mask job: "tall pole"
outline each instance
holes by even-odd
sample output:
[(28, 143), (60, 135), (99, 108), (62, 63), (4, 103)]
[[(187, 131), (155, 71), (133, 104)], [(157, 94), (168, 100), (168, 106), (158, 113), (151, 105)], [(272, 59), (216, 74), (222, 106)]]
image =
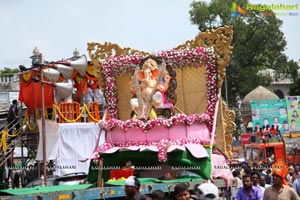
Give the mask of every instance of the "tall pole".
[[(24, 162), (24, 154), (23, 147), (24, 149), (23, 141), (24, 143), (23, 138), (23, 137), (21, 134), (21, 182), (23, 185), (24, 179), (24, 165), (25, 167)], [(28, 154), (27, 155), (28, 157)]]
[[(43, 81), (41, 81), (41, 94), (42, 112), (42, 117), (41, 115), (42, 123), (42, 140), (43, 158), (43, 174), (45, 182), (45, 186), (46, 186), (47, 180), (46, 161), (46, 140), (45, 123), (45, 102), (44, 89), (44, 85)], [(41, 53), (39, 55), (40, 63), (41, 65), (44, 64), (43, 57)], [(41, 76), (40, 80), (44, 80), (43, 79), (43, 69), (41, 66), (40, 71), (40, 76)]]

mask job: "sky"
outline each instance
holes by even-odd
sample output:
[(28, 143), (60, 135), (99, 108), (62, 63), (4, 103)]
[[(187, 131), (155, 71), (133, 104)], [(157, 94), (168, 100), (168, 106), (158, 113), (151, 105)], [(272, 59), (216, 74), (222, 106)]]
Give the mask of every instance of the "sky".
[[(123, 47), (129, 47), (140, 50), (151, 52), (157, 52), (171, 49), (188, 40), (193, 39), (199, 34), (198, 26), (191, 23), (189, 12), (192, 0), (42, 0), (0, 0), (0, 69), (6, 68), (18, 68), (20, 64), (30, 67), (31, 63), (30, 57), (34, 48), (37, 47), (47, 61), (56, 61), (72, 57), (75, 47), (79, 50), (80, 54), (85, 54), (88, 58), (87, 45), (88, 42), (109, 42), (116, 43)], [(281, 16), (280, 19), (284, 21), (282, 29), (287, 40), (287, 49), (285, 51), (289, 59), (300, 60), (300, 40), (299, 42), (300, 28), (299, 24), (300, 18), (300, 0), (291, 0), (287, 4), (299, 4), (299, 9), (296, 16)], [(265, 3), (269, 4), (276, 3), (287, 3), (285, 0), (250, 0), (250, 3)]]

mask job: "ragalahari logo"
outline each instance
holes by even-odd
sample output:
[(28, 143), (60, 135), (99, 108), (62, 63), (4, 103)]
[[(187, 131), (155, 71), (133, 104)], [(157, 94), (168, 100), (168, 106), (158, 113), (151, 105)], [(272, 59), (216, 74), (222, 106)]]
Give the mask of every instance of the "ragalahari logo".
[(230, 16), (232, 20), (235, 16), (240, 15), (244, 15), (246, 12), (246, 10), (241, 8), (239, 4), (238, 6), (236, 2), (234, 2), (233, 1), (231, 10), (231, 14)]

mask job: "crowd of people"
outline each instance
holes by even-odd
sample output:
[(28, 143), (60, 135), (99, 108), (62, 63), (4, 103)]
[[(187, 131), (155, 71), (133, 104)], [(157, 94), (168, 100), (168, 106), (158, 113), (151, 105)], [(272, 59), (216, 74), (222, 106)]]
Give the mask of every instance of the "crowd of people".
[(221, 193), (221, 192), (216, 185), (209, 181), (195, 186), (194, 190), (190, 191), (188, 183), (178, 183), (174, 188), (174, 193), (170, 194), (159, 190), (155, 190), (150, 194), (145, 195), (140, 193), (139, 190), (141, 185), (138, 179), (133, 176), (129, 177), (125, 182), (125, 188), (126, 200), (166, 200), (170, 199), (181, 200), (218, 200), (222, 199), (231, 200), (294, 200), (300, 200), (300, 165), (294, 165), (290, 164), (289, 166), (284, 163), (275, 163), (271, 166), (262, 166), (254, 165), (251, 167), (245, 163), (243, 166), (233, 168), (232, 172), (234, 177), (224, 196)]
[(261, 200), (300, 200), (300, 178), (299, 165), (294, 166), (292, 165), (285, 167), (285, 164), (280, 164), (276, 163), (269, 167), (267, 166), (257, 166), (250, 168), (249, 166), (245, 166), (240, 169), (235, 169), (233, 172), (234, 179), (231, 186), (231, 197), (227, 199), (238, 200), (254, 199)]
[(255, 128), (252, 135), (250, 139), (250, 142), (253, 143), (263, 141), (261, 142), (266, 142), (271, 139), (274, 138), (281, 138), (281, 135), (279, 125), (271, 125), (271, 128), (268, 124), (267, 126), (263, 126), (259, 128), (255, 127)]
[(176, 184), (174, 188), (174, 192), (171, 194), (164, 193), (164, 192), (160, 190), (156, 190), (152, 191), (152, 193), (144, 195), (145, 194), (141, 194), (140, 190), (140, 186), (141, 186), (140, 182), (135, 176), (131, 176), (126, 179), (125, 184), (125, 193), (126, 195), (125, 200), (173, 200), (171, 199), (178, 200), (215, 200), (219, 199), (219, 192), (218, 187), (214, 184), (210, 182), (203, 183), (195, 186), (194, 190), (192, 191), (189, 190), (189, 184), (187, 183), (180, 183)]

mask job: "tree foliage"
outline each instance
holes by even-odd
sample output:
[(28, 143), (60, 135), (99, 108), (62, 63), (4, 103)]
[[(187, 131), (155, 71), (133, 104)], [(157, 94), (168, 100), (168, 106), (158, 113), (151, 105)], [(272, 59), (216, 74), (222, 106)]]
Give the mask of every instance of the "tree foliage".
[(300, 95), (300, 79), (298, 73), (299, 67), (298, 63), (297, 63), (292, 60), (288, 62), (286, 68), (284, 68), (282, 69), (288, 73), (286, 74), (290, 74), (291, 79), (292, 77), (293, 82), (290, 86), (289, 96), (295, 96)]
[(0, 76), (12, 75), (13, 74), (19, 72), (19, 69), (15, 68), (17, 69), (6, 68), (6, 66), (4, 69), (0, 70)]
[[(212, 0), (209, 4), (203, 1), (195, 2), (192, 3), (190, 13), (192, 23), (197, 24), (200, 31), (218, 28), (220, 26), (229, 25), (233, 25), (233, 43), (232, 41), (233, 50), (230, 63), (227, 67), (227, 88), (229, 105), (236, 105), (236, 97), (239, 96), (242, 98), (248, 93), (259, 85), (268, 86), (271, 81), (270, 77), (266, 77), (258, 74), (258, 71), (269, 68), (276, 70), (283, 70), (287, 63), (287, 58), (283, 52), (286, 45), (286, 41), (283, 33), (280, 29), (282, 22), (281, 20), (277, 19), (272, 11), (268, 11), (268, 16), (264, 12), (247, 10), (246, 14), (237, 16), (232, 19), (230, 17), (233, 1), (216, 0)], [(238, 2), (234, 1), (245, 9), (247, 2), (243, 1)]]
[(295, 96), (300, 94), (300, 86), (299, 88), (300, 82), (300, 78), (297, 78), (294, 82), (294, 83), (290, 85), (290, 89), (289, 94), (291, 96)]

